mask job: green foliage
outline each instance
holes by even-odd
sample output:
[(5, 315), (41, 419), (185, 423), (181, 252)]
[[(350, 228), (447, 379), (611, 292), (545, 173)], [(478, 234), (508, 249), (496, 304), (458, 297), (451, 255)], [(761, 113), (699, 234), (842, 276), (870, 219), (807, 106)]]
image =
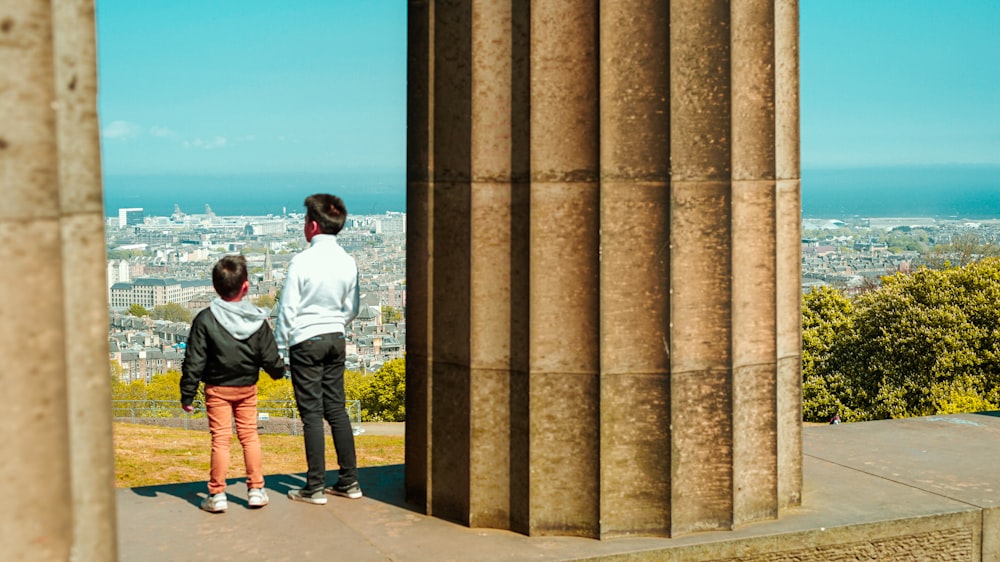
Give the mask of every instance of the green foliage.
[(138, 317), (143, 317), (150, 316), (150, 311), (141, 305), (137, 304), (133, 304), (128, 308), (127, 313), (130, 315)]
[(924, 268), (910, 275), (898, 274), (883, 278), (882, 288), (861, 294), (852, 301), (833, 290), (825, 289), (806, 294), (803, 300), (803, 410), (806, 421), (825, 421), (838, 412), (845, 421), (877, 419), (996, 409), (1000, 379), (1000, 260), (991, 259), (941, 271)]
[(924, 253), (923, 257), (928, 266), (937, 269), (944, 269), (954, 266), (962, 267), (982, 258), (1000, 256), (1000, 247), (994, 242), (985, 242), (977, 232), (971, 231), (956, 235), (948, 243), (936, 245)]
[(152, 312), (153, 319), (160, 319), (175, 322), (190, 323), (192, 319), (191, 311), (180, 304), (170, 302), (165, 305), (159, 305), (155, 307)]
[[(177, 415), (180, 409), (180, 398), (179, 381), (182, 373), (176, 371), (169, 372), (152, 376), (149, 383), (140, 379), (127, 384), (123, 382), (117, 377), (112, 376), (112, 400), (119, 401), (128, 401), (128, 408), (116, 409), (115, 416), (137, 415), (147, 417), (171, 417)], [(157, 401), (176, 403), (176, 408), (164, 408), (160, 405), (156, 405)], [(199, 397), (202, 397), (199, 390)]]
[(383, 324), (392, 324), (398, 322), (402, 319), (402, 315), (401, 311), (391, 306), (382, 306), (382, 313), (383, 317), (382, 320)]
[(362, 421), (385, 421), (390, 422), (405, 421), (405, 357), (387, 362), (377, 371), (368, 375), (352, 371), (345, 372), (345, 394), (348, 400), (360, 400)]
[(276, 301), (275, 297), (268, 294), (265, 294), (253, 300), (253, 303), (257, 306), (264, 309), (269, 310), (275, 305)]
[(284, 378), (276, 380), (272, 379), (267, 373), (261, 371), (259, 375), (258, 384), (258, 403), (267, 401), (267, 407), (272, 415), (278, 415), (286, 417), (291, 417), (295, 416), (296, 406), (293, 387), (290, 378)]
[(151, 400), (166, 401), (174, 401), (179, 403), (180, 399), (180, 392), (179, 385), (181, 374), (179, 371), (169, 371), (169, 372), (151, 377), (150, 381), (146, 386), (147, 399)]

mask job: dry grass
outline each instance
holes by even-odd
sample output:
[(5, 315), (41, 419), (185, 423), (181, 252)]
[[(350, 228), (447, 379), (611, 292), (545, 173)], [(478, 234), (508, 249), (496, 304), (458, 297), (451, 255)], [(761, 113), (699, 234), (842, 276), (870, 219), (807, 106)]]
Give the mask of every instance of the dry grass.
[[(207, 431), (178, 429), (136, 424), (114, 423), (114, 436), (116, 487), (123, 488), (208, 480), (210, 461), (210, 437)], [(306, 472), (302, 435), (261, 434), (264, 474), (284, 474)], [(365, 467), (404, 463), (404, 438), (394, 436), (360, 435), (355, 437), (359, 467)], [(229, 478), (245, 477), (241, 448), (235, 436), (230, 451)], [(331, 439), (327, 437), (327, 466), (336, 468), (336, 458)]]

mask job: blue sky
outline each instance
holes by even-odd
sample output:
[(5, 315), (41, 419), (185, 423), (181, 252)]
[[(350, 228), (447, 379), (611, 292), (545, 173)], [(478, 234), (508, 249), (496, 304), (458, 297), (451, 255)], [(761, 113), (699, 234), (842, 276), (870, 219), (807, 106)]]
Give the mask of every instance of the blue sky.
[(800, 65), (802, 157), (803, 167), (942, 164), (1000, 164), (1000, 42), (997, 33), (1000, 22), (1000, 0), (800, 0)]
[[(101, 122), (104, 165), (107, 174), (150, 174), (337, 173), (344, 170), (403, 170), (405, 149), (405, 104), (406, 2), (402, 0), (297, 0), (290, 2), (251, 0), (97, 0)], [(940, 164), (1000, 164), (1000, 41), (994, 40), (1000, 21), (1000, 0), (800, 0), (802, 168)]]
[(326, 173), (347, 169), (403, 167), (405, 148), (405, 103), (406, 3), (400, 0), (298, 0), (286, 2), (253, 0), (97, 0), (99, 67), (99, 105), (105, 173), (146, 173), (232, 174), (237, 173)]

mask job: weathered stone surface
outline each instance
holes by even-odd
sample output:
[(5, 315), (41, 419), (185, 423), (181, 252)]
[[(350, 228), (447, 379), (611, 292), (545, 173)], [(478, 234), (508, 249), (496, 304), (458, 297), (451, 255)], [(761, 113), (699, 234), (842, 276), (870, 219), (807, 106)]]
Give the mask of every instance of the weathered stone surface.
[(96, 58), (93, 2), (86, 0), (65, 2), (8, 4), (0, 10), (0, 168), (4, 200), (0, 215), (0, 254), (4, 264), (0, 284), (10, 296), (0, 307), (5, 324), (0, 330), (0, 356), (13, 359), (25, 376), (13, 377), (6, 386), (7, 419), (2, 439), (9, 452), (0, 463), (0, 478), (18, 489), (7, 497), (9, 514), (0, 525), (4, 559), (68, 560), (114, 560), (117, 556), (106, 332), (107, 319), (102, 202), (96, 92)]
[[(670, 3), (636, 0), (615, 3), (512, 0), (492, 3), (416, 2), (411, 13), (410, 103), (423, 121), (411, 122), (410, 193), (420, 217), (411, 220), (410, 326), (428, 330), (411, 338), (413, 405), (423, 428), (408, 431), (416, 467), (407, 467), (408, 489), (429, 511), (474, 525), (496, 525), (526, 533), (603, 537), (643, 534), (678, 535), (776, 517), (780, 507), (796, 505), (801, 492), (798, 373), (798, 279), (798, 245), (797, 91), (795, 51), (794, 3), (765, 0)], [(457, 470), (462, 491), (435, 492), (434, 482)], [(500, 450), (491, 467), (487, 450)]]

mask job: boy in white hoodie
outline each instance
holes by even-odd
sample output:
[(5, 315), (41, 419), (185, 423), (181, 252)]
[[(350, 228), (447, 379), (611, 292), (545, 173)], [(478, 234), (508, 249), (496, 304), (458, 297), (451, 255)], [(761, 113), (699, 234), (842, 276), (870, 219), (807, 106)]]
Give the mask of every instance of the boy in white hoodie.
[[(308, 470), (305, 487), (287, 492), (290, 499), (320, 505), (327, 503), (323, 492), (355, 499), (363, 496), (358, 479), (354, 437), (345, 406), (344, 378), (346, 345), (345, 328), (357, 316), (359, 305), (358, 269), (355, 261), (336, 240), (347, 219), (347, 209), (342, 199), (330, 194), (314, 194), (305, 199), (304, 235), (310, 246), (291, 259), (280, 301), (275, 333), (279, 348), (288, 352), (292, 383), (303, 426), (304, 443)], [(337, 482), (326, 487), (324, 421), (329, 424), (339, 466)]]
[(201, 504), (201, 508), (210, 512), (221, 512), (227, 510), (226, 477), (228, 467), (232, 420), (235, 416), (238, 437), (242, 447), (247, 477), (249, 507), (262, 507), (269, 502), (264, 486), (260, 443), (257, 428), (257, 382), (261, 368), (276, 380), (284, 377), (284, 362), (280, 356), (270, 327), (266, 321), (267, 312), (244, 300), (249, 288), (246, 260), (243, 256), (225, 256), (215, 264), (212, 275), (214, 288), (219, 295), (192, 322), (183, 363), (180, 384), (182, 408), (189, 413), (200, 382), (205, 382), (205, 404), (212, 438), (209, 494)]

